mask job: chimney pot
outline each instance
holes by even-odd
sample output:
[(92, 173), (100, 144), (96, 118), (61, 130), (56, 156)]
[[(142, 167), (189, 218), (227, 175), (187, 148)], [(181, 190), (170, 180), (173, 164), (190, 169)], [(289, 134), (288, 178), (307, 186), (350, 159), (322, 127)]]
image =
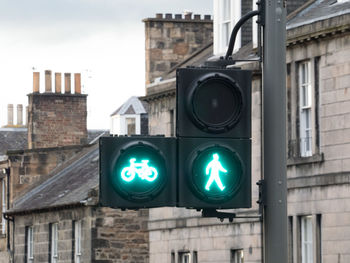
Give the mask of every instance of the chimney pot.
[(26, 106), (26, 110), (25, 114), (26, 112), (25, 119), (25, 124), (28, 128), (28, 114), (29, 108), (30, 107)]
[(71, 75), (70, 73), (66, 73), (64, 74), (65, 80), (65, 92), (66, 94), (70, 94), (71, 92)]
[(204, 20), (211, 20), (211, 15), (204, 15)]
[(40, 83), (39, 85), (40, 81), (40, 73), (38, 72), (33, 72), (33, 93), (39, 93), (40, 91)]
[(60, 93), (62, 92), (61, 89), (61, 73), (55, 73), (55, 91), (56, 93)]
[(182, 14), (175, 14), (175, 19), (182, 19)]
[(165, 18), (168, 19), (172, 19), (172, 14), (171, 13), (167, 13), (166, 15), (165, 13)]
[(9, 126), (13, 125), (13, 104), (8, 104), (8, 124)]
[(52, 85), (51, 70), (45, 70), (45, 92), (47, 93), (51, 93), (52, 91)]
[(22, 127), (23, 123), (23, 106), (22, 104), (18, 104), (17, 107), (17, 125), (21, 125)]
[(163, 18), (163, 14), (161, 13), (157, 13), (156, 16), (157, 19), (162, 19)]
[(80, 73), (76, 73), (74, 74), (75, 84), (75, 94), (81, 94), (81, 75)]

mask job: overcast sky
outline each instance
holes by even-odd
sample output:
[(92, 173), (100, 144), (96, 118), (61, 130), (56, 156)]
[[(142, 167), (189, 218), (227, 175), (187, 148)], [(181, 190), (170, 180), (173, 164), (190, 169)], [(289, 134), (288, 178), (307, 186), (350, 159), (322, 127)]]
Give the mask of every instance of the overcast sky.
[(44, 70), (49, 69), (55, 72), (61, 72), (82, 73), (83, 92), (88, 94), (88, 128), (109, 128), (109, 115), (131, 96), (141, 96), (145, 94), (144, 67), (144, 26), (142, 19), (149, 17), (155, 17), (155, 13), (182, 13), (187, 10), (197, 14), (212, 14), (212, 0), (176, 0), (172, 1), (156, 0), (0, 0), (0, 81), (1, 85), (0, 106), (0, 126), (7, 124), (7, 104), (23, 104), (28, 105), (27, 94), (32, 92), (33, 81), (32, 77), (33, 71), (39, 71), (41, 75), (40, 91), (44, 91)]

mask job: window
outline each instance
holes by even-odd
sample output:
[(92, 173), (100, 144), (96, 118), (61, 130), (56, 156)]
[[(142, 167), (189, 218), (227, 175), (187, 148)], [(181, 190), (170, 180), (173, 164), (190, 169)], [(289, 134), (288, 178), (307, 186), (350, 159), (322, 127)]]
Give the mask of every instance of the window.
[(33, 226), (27, 226), (26, 229), (26, 245), (25, 254), (26, 258), (25, 262), (29, 263), (33, 263), (34, 261), (34, 250), (33, 233)]
[(58, 224), (56, 223), (52, 223), (54, 224), (50, 224), (50, 261), (51, 263), (55, 263), (58, 262), (58, 249), (57, 251), (58, 245)]
[(191, 256), (190, 252), (179, 252), (179, 263), (191, 263)]
[(302, 259), (301, 263), (313, 263), (313, 237), (312, 220), (312, 216), (304, 216), (302, 217), (301, 218), (301, 259)]
[(234, 249), (236, 250), (231, 250), (231, 261), (229, 262), (234, 263), (243, 263), (244, 261), (244, 256), (243, 249)]
[(300, 125), (300, 153), (301, 157), (307, 157), (312, 155), (312, 106), (313, 102), (312, 98), (311, 79), (311, 64), (309, 61), (307, 62), (300, 63), (299, 68), (299, 93)]
[(221, 10), (221, 35), (222, 33), (221, 38), (222, 45), (223, 47), (227, 47), (229, 42), (231, 30), (231, 0), (223, 0), (223, 4)]
[[(226, 52), (229, 42), (232, 30), (234, 26), (238, 21), (241, 17), (242, 13), (242, 2), (244, 1), (238, 0), (214, 0), (214, 55), (220, 55)], [(237, 35), (234, 50), (240, 49), (241, 45), (241, 29)]]
[(81, 225), (82, 225), (80, 220), (78, 221), (74, 221), (74, 262), (78, 263), (82, 262), (81, 259)]
[(136, 134), (136, 122), (135, 118), (126, 118), (127, 134), (127, 135), (131, 135)]
[(6, 221), (4, 217), (4, 213), (6, 212), (6, 183), (5, 179), (2, 179), (1, 183), (2, 185), (2, 191), (1, 195), (2, 205), (2, 213), (1, 230), (2, 232), (0, 233), (5, 234), (6, 232)]

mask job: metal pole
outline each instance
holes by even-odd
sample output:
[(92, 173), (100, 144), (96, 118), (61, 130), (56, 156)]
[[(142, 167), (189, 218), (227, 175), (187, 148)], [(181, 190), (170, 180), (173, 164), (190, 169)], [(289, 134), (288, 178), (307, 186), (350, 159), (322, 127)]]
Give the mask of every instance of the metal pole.
[(286, 8), (285, 6), (286, 0), (265, 0), (265, 16), (264, 39), (263, 48), (264, 52), (263, 57), (263, 166), (264, 164), (263, 172), (265, 183), (265, 187), (266, 201), (264, 211), (264, 255), (265, 263), (287, 263), (287, 208), (286, 165), (286, 87), (285, 83), (286, 77), (286, 41)]

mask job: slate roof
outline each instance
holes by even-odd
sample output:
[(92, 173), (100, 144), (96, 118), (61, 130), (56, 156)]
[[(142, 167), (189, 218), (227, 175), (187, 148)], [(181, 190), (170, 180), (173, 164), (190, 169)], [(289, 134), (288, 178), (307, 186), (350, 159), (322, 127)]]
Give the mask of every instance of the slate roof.
[(135, 114), (146, 114), (148, 110), (148, 106), (146, 102), (141, 102), (139, 98), (135, 96), (132, 96), (122, 105), (115, 111), (110, 115), (112, 116), (116, 115)]
[(88, 200), (90, 190), (97, 189), (99, 181), (99, 150), (98, 143), (96, 143), (76, 155), (71, 159), (51, 172), (50, 179), (33, 189), (15, 201), (12, 209), (8, 210), (6, 214), (14, 214), (24, 212), (26, 213), (46, 209), (76, 205), (81, 205)]
[(27, 141), (27, 129), (25, 128), (0, 128), (0, 156), (6, 154), (7, 150), (15, 150), (26, 149), (28, 144)]
[(287, 29), (289, 29), (316, 22), (319, 21), (328, 19), (334, 17), (350, 13), (350, 1), (325, 0), (317, 0), (310, 4), (306, 3), (308, 6), (303, 9), (290, 19), (287, 23)]
[[(28, 142), (27, 141), (27, 128), (0, 128), (0, 159), (1, 161), (1, 156), (4, 156), (8, 150), (18, 150), (27, 149)], [(107, 130), (101, 130), (97, 129), (95, 130), (88, 130), (88, 142), (90, 143), (97, 139), (98, 138), (103, 135), (106, 135), (110, 132)]]

